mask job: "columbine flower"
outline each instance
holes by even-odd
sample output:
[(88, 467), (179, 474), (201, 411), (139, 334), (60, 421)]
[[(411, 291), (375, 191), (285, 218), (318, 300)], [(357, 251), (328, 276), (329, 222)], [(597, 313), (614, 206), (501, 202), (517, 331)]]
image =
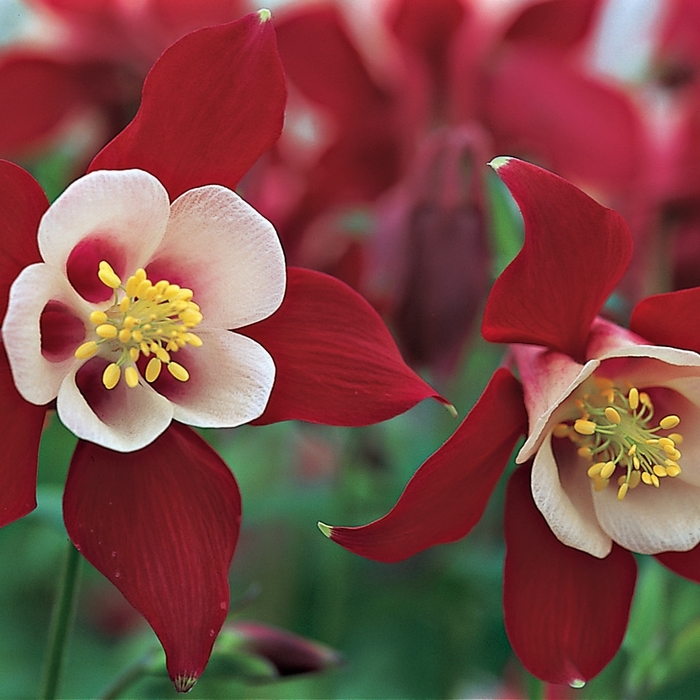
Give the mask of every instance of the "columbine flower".
[(259, 417), (267, 403), (274, 377), (274, 364), (268, 353), (255, 341), (228, 331), (263, 319), (279, 307), (284, 292), (285, 270), (281, 247), (273, 227), (229, 189), (214, 185), (188, 190), (170, 205), (167, 191), (154, 176), (139, 170), (93, 172), (73, 183), (43, 216), (37, 234), (43, 261), (25, 268), (13, 284), (3, 327), (3, 337), (16, 385), (25, 400), (43, 405), (57, 397), (57, 411), (63, 423), (79, 437), (119, 451), (136, 450), (153, 441), (174, 419), (202, 427), (232, 427)]
[(12, 522), (35, 508), (37, 453), (48, 402), (56, 396), (60, 417), (81, 437), (71, 461), (64, 496), (64, 519), (70, 539), (85, 557), (115, 585), (152, 626), (166, 651), (168, 671), (178, 691), (188, 690), (203, 671), (229, 606), (228, 572), (238, 538), (241, 515), (240, 495), (232, 472), (211, 447), (182, 422), (204, 425), (230, 425), (255, 418), (260, 423), (297, 419), (336, 425), (359, 426), (390, 418), (436, 393), (405, 365), (389, 333), (369, 304), (344, 284), (317, 271), (289, 268), (285, 279), (280, 248), (272, 228), (233, 193), (242, 175), (277, 139), (282, 128), (286, 91), (268, 10), (191, 34), (167, 49), (148, 75), (137, 117), (91, 162), (88, 175), (75, 183), (51, 207), (37, 182), (18, 166), (0, 160), (0, 312), (6, 316), (0, 360), (0, 402), (7, 436), (0, 465), (0, 526)]
[(579, 685), (596, 675), (616, 653), (625, 632), (636, 576), (633, 552), (656, 555), (667, 567), (700, 582), (700, 477), (696, 457), (700, 444), (700, 334), (691, 321), (700, 298), (700, 288), (645, 300), (635, 308), (630, 331), (596, 316), (623, 274), (632, 254), (631, 236), (624, 220), (554, 174), (515, 159), (496, 159), (494, 166), (522, 209), (526, 233), (523, 249), (494, 285), (485, 310), (483, 333), (488, 340), (511, 344), (510, 360), (520, 381), (506, 368), (498, 369), (478, 402), (452, 437), (417, 472), (393, 509), (385, 517), (361, 528), (321, 528), (331, 538), (354, 552), (383, 561), (397, 561), (435, 544), (453, 541), (467, 534), (478, 521), (520, 435), (528, 436), (515, 461), (522, 463), (509, 480), (505, 509), (504, 619), (511, 644), (528, 671), (548, 682)]

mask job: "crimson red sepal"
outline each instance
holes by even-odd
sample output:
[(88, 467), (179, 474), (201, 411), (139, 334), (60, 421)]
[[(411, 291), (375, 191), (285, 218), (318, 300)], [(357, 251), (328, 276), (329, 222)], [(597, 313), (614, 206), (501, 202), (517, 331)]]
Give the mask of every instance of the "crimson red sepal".
[(584, 552), (565, 546), (555, 537), (532, 499), (530, 483), (530, 468), (526, 466), (517, 470), (510, 478), (505, 500), (505, 530), (506, 550), (503, 597), (505, 626), (511, 645), (526, 669), (533, 675), (549, 683), (570, 684), (591, 679), (607, 665), (620, 647), (627, 625), (636, 579), (636, 564), (632, 554), (614, 544), (611, 553), (605, 559), (598, 559)]
[(239, 330), (266, 347), (275, 361), (276, 375), (271, 397), (264, 413), (255, 423), (264, 424), (288, 420), (298, 420), (329, 425), (352, 426), (368, 425), (394, 417), (429, 397), (447, 403), (405, 363), (390, 333), (377, 313), (365, 299), (340, 280), (313, 270), (289, 267), (286, 294), (281, 307), (268, 319)]
[(333, 527), (328, 534), (331, 539), (352, 552), (368, 558), (388, 563), (402, 560), (434, 545), (455, 541), (465, 536), (481, 518), (489, 498), (507, 463), (516, 441), (527, 429), (527, 418), (524, 407), (521, 385), (508, 370), (501, 368), (494, 375), (477, 403), (452, 436), (415, 473), (392, 510), (382, 518), (362, 527)]
[(690, 550), (683, 552), (665, 552), (655, 555), (658, 561), (676, 574), (700, 584), (700, 544)]
[(79, 442), (71, 463), (64, 495), (64, 518), (69, 536), (81, 553), (122, 592), (125, 597), (151, 624), (166, 651), (168, 671), (178, 691), (187, 690), (202, 673), (229, 608), (228, 572), (238, 538), (241, 514), (240, 494), (233, 475), (215, 451), (190, 428), (174, 423), (162, 436), (142, 450), (131, 453), (117, 453), (88, 442)]
[(521, 209), (525, 226), (525, 241), (521, 251), (495, 282), (486, 304), (482, 328), (484, 337), (491, 342), (541, 345), (567, 354), (580, 362), (585, 359), (585, 346), (591, 323), (623, 275), (632, 255), (632, 238), (626, 223), (618, 213), (599, 204), (573, 185), (554, 174), (536, 166), (514, 158), (498, 159), (492, 164)]
[(259, 156), (273, 145), (281, 133), (286, 97), (286, 86), (271, 22), (254, 13), (234, 22), (193, 32), (171, 46), (154, 65), (144, 83), (141, 106), (134, 120), (95, 157), (88, 170), (138, 168), (151, 172), (164, 184), (173, 199), (188, 189), (214, 183), (233, 189)]
[(634, 308), (630, 322), (630, 329), (648, 341), (655, 344), (700, 352), (700, 325), (697, 321), (700, 302), (700, 286), (648, 297), (639, 302)]

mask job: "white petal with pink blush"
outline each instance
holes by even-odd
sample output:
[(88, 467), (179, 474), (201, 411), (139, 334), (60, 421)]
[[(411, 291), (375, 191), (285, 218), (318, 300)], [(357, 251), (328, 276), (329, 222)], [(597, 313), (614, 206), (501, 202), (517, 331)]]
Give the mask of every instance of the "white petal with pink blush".
[(133, 451), (146, 446), (162, 433), (173, 419), (198, 426), (233, 427), (257, 418), (265, 408), (274, 381), (275, 365), (269, 354), (252, 339), (228, 331), (266, 318), (278, 308), (284, 295), (286, 270), (280, 242), (272, 225), (230, 190), (219, 186), (207, 186), (186, 192), (170, 206), (165, 188), (152, 175), (140, 170), (94, 172), (73, 183), (48, 210), (39, 225), (39, 245), (45, 261), (26, 268), (13, 283), (2, 335), (17, 388), (28, 401), (42, 405), (56, 398), (59, 417), (79, 437), (118, 451)]

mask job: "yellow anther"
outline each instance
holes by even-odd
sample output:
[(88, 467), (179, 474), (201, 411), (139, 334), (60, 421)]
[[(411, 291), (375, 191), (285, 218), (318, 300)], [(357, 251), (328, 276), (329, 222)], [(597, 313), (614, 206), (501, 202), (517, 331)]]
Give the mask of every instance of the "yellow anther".
[(630, 456), (634, 455), (636, 453), (637, 449), (637, 445), (636, 443), (632, 445), (627, 452), (627, 455)]
[(123, 327), (127, 329), (131, 330), (139, 323), (138, 319), (132, 316), (128, 316), (124, 319), (123, 323)]
[(89, 317), (91, 322), (96, 325), (104, 324), (108, 319), (107, 314), (102, 311), (93, 311)]
[(187, 308), (179, 314), (180, 320), (184, 323), (186, 327), (192, 328), (198, 325), (202, 321), (203, 317), (201, 313), (191, 308)]
[(615, 424), (620, 424), (621, 420), (620, 414), (616, 409), (611, 406), (605, 408), (604, 414), (610, 423)]
[[(199, 336), (193, 333), (189, 332), (185, 334), (185, 341), (194, 347), (202, 347), (203, 342)], [(566, 426), (566, 427), (568, 431), (568, 426)]]
[(577, 419), (574, 424), (574, 430), (581, 435), (594, 435), (597, 426), (595, 422), (589, 420), (581, 419)]
[(640, 471), (633, 471), (629, 477), (629, 489), (635, 489), (639, 485), (641, 477)]
[(639, 404), (639, 392), (637, 388), (633, 387), (629, 391), (628, 396), (628, 400), (630, 408), (634, 411), (638, 408)]
[(108, 287), (115, 289), (119, 288), (122, 285), (121, 280), (110, 265), (106, 261), (102, 261), (99, 263), (98, 278)]
[(635, 455), (632, 456), (634, 470), (635, 469), (639, 471), (641, 464), (639, 458)]
[(644, 392), (640, 392), (639, 395), (639, 399), (642, 404), (648, 407), (653, 407), (653, 405), (650, 397), (648, 393)]
[(604, 479), (608, 479), (614, 472), (616, 467), (615, 463), (609, 460), (602, 468), (600, 472), (600, 476)]
[(103, 373), (102, 380), (105, 387), (110, 390), (114, 388), (119, 381), (121, 374), (121, 368), (115, 363), (110, 363), (105, 369)]
[[(565, 437), (569, 434), (570, 426), (565, 423), (559, 423), (554, 427), (553, 432), (554, 437), (561, 438)], [(193, 333), (189, 335), (194, 335)], [(191, 343), (194, 345), (196, 343)]]
[(680, 445), (683, 441), (683, 437), (681, 434), (677, 433), (673, 433), (668, 436), (668, 438), (673, 440), (676, 445)]
[(153, 287), (150, 281), (144, 278), (139, 284), (137, 288), (134, 296), (140, 298), (144, 298), (149, 291)]
[(662, 437), (658, 439), (658, 444), (661, 448), (666, 449), (666, 448), (675, 449), (675, 443), (671, 438), (667, 437)]
[(650, 476), (652, 483), (656, 488), (660, 487), (659, 477), (655, 474), (650, 474)]
[(676, 462), (680, 459), (682, 455), (680, 451), (674, 448), (665, 448), (664, 450), (670, 459)]
[(628, 491), (629, 487), (629, 484), (625, 482), (619, 488), (617, 496), (618, 500), (622, 501), (626, 495)]
[(129, 350), (129, 356), (132, 362), (136, 362), (139, 358), (140, 354), (139, 349), (135, 347), (131, 347)]
[(577, 449), (577, 453), (580, 457), (584, 458), (588, 458), (592, 457), (592, 452), (590, 448), (588, 447), (584, 446)]
[(601, 491), (607, 487), (609, 483), (609, 479), (603, 479), (599, 477), (593, 479), (594, 488), (597, 492)]
[(141, 352), (145, 357), (149, 356), (151, 352), (150, 347), (145, 341), (140, 341), (139, 344), (139, 348)]
[(667, 476), (671, 477), (675, 477), (677, 476), (681, 473), (681, 469), (679, 465), (670, 465), (666, 467)]
[(667, 476), (667, 469), (663, 466), (657, 464), (653, 466), (653, 473), (658, 477), (663, 477)]
[(131, 365), (125, 368), (124, 374), (125, 380), (129, 388), (134, 388), (138, 385), (139, 381), (139, 377), (137, 369)]
[(189, 378), (189, 374), (187, 370), (181, 365), (175, 362), (171, 362), (166, 365), (171, 375), (176, 379), (182, 382), (186, 382)]
[(592, 478), (596, 476), (599, 476), (601, 471), (606, 464), (605, 462), (598, 462), (590, 467), (587, 471), (587, 475)]
[(149, 361), (146, 367), (145, 373), (145, 377), (147, 382), (151, 383), (155, 381), (159, 376), (161, 371), (162, 366), (162, 362), (156, 357), (152, 357)]
[(119, 332), (115, 325), (108, 324), (102, 324), (97, 326), (95, 330), (96, 334), (100, 337), (106, 339), (116, 338)]
[(93, 356), (96, 352), (98, 348), (97, 342), (93, 341), (87, 341), (79, 346), (76, 350), (74, 354), (77, 359), (84, 360), (89, 358)]
[(152, 351), (160, 361), (166, 364), (170, 362), (170, 356), (168, 352), (160, 345), (152, 344), (151, 349)]
[(132, 338), (135, 342), (140, 344), (143, 340), (144, 337), (142, 331), (138, 330), (139, 329), (136, 329), (132, 330)]
[(660, 420), (659, 425), (662, 429), (667, 430), (672, 429), (676, 427), (680, 424), (680, 418), (677, 416), (672, 414), (666, 416)]
[(641, 475), (641, 479), (645, 484), (650, 485), (652, 484), (652, 475), (647, 472), (642, 472)]
[(122, 328), (119, 332), (117, 337), (121, 343), (127, 343), (131, 340), (132, 332), (127, 328)]
[(120, 311), (123, 313), (127, 313), (131, 305), (131, 300), (130, 298), (125, 296), (120, 302), (119, 305)]

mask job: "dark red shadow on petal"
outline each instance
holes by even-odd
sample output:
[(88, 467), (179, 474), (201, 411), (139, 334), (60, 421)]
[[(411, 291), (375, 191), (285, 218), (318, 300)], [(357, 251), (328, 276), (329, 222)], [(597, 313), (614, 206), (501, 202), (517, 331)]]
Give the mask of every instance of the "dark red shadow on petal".
[(111, 265), (117, 275), (121, 277), (126, 274), (124, 252), (107, 240), (96, 234), (86, 239), (81, 241), (74, 247), (69, 256), (66, 265), (66, 274), (72, 286), (84, 299), (93, 303), (105, 302), (113, 295), (113, 291), (101, 282), (98, 276), (99, 262), (106, 261)]
[(598, 559), (584, 552), (565, 546), (555, 537), (532, 499), (529, 465), (516, 470), (509, 480), (505, 505), (505, 525), (506, 553), (504, 577), (504, 615), (507, 634), (514, 650), (527, 670), (533, 675), (549, 683), (571, 684), (576, 681), (588, 681), (599, 673), (617, 653), (626, 630), (636, 579), (636, 564), (632, 554), (616, 545), (605, 559)]
[(647, 297), (637, 304), (632, 313), (629, 329), (654, 344), (678, 348), (700, 352), (700, 323), (698, 313), (700, 306), (700, 287), (696, 287)]
[(83, 322), (74, 316), (68, 306), (53, 300), (48, 302), (41, 313), (40, 320), (41, 351), (43, 356), (52, 362), (60, 362), (73, 355), (76, 349), (85, 339), (85, 327)]
[(700, 583), (700, 545), (698, 545), (691, 550), (684, 552), (666, 552), (655, 555), (657, 560), (666, 567), (675, 573), (696, 583)]
[(525, 224), (525, 241), (521, 251), (495, 282), (486, 304), (482, 329), (484, 337), (491, 342), (541, 345), (567, 354), (579, 362), (584, 362), (586, 342), (593, 320), (627, 268), (632, 252), (632, 236), (620, 214), (599, 204), (573, 185), (554, 174), (536, 166), (511, 157), (503, 164), (496, 164), (496, 171), (509, 189), (521, 210)]
[(79, 442), (72, 460), (64, 496), (64, 518), (70, 538), (85, 557), (115, 585), (152, 626), (166, 650), (168, 671), (178, 690), (187, 690), (201, 674), (208, 660), (212, 646), (227, 614), (229, 603), (228, 572), (238, 538), (241, 513), (240, 495), (233, 475), (218, 455), (192, 429), (175, 423), (149, 447), (133, 453), (118, 453), (84, 441)]
[(154, 174), (167, 189), (172, 199), (195, 187), (215, 183), (234, 189), (241, 178), (258, 158), (276, 142), (282, 129), (286, 94), (286, 88), (272, 24), (254, 13), (232, 23), (193, 32), (171, 46), (154, 65), (144, 83), (141, 106), (134, 120), (95, 157), (88, 170), (139, 168)]
[(393, 509), (382, 518), (362, 527), (333, 527), (330, 534), (331, 539), (354, 553), (383, 562), (397, 562), (434, 545), (455, 541), (465, 536), (480, 519), (492, 492), (505, 468), (516, 441), (527, 431), (527, 420), (520, 384), (507, 369), (499, 369), (474, 407), (448, 441), (421, 466), (409, 482)]
[(301, 420), (328, 425), (361, 426), (383, 421), (404, 412), (428, 397), (445, 402), (437, 393), (405, 364), (390, 333), (377, 313), (363, 297), (339, 280), (319, 272), (298, 268), (288, 268), (287, 290), (282, 305), (273, 315), (261, 322), (236, 330), (258, 341), (272, 356), (276, 367), (276, 375), (271, 397), (264, 413), (255, 423), (266, 424), (287, 420)]

